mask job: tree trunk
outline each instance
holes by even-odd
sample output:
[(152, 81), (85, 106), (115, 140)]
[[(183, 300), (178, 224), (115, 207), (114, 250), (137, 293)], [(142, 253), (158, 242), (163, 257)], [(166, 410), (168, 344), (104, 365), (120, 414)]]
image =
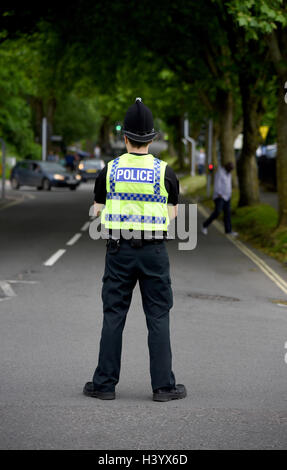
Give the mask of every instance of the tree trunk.
[(182, 141), (183, 135), (183, 118), (180, 116), (173, 116), (168, 119), (167, 123), (171, 130), (170, 130), (169, 134), (171, 146), (177, 157), (179, 168), (181, 171), (184, 167), (184, 146)]
[(233, 143), (233, 101), (231, 92), (226, 92), (221, 90), (218, 94), (219, 107), (220, 115), (220, 136), (219, 134), (221, 153), (221, 165), (225, 165), (226, 163), (231, 162), (235, 165), (235, 157)]
[(238, 171), (239, 187), (240, 193), (239, 206), (246, 206), (258, 203), (259, 201), (259, 193), (258, 172), (257, 163), (255, 158), (253, 153), (249, 155), (246, 154), (244, 158), (241, 157), (238, 163)]
[(94, 141), (90, 139), (86, 139), (85, 147), (87, 152), (93, 155), (94, 155), (94, 149), (95, 145)]
[[(220, 124), (215, 121), (213, 121), (213, 125), (212, 142), (212, 162), (215, 168), (219, 167), (218, 166), (218, 156), (217, 152), (218, 148), (217, 148), (219, 136), (220, 134)], [(207, 147), (206, 149), (206, 154), (207, 152)]]
[(177, 153), (175, 149), (173, 141), (169, 132), (168, 150), (168, 152), (171, 157), (176, 157), (177, 159)]
[(35, 136), (37, 142), (41, 143), (42, 127), (42, 119), (44, 115), (44, 109), (43, 100), (39, 98), (32, 96), (30, 97), (29, 98), (29, 102), (32, 109), (32, 124)]
[(279, 203), (279, 221), (278, 223), (279, 227), (287, 227), (287, 104), (285, 101), (284, 96), (287, 92), (284, 88), (286, 81), (286, 77), (282, 76), (280, 80), (279, 95), (278, 109), (277, 122), (277, 146), (278, 144), (277, 153), (277, 184)]
[(244, 77), (241, 77), (240, 83), (243, 113), (243, 132), (244, 136), (242, 152), (238, 164), (238, 175), (240, 195), (239, 206), (245, 206), (255, 204), (259, 202), (259, 190), (258, 171), (256, 159), (256, 150), (259, 144), (260, 140), (259, 128), (261, 115), (260, 108), (261, 103), (259, 95), (255, 95), (253, 92), (253, 82), (249, 82), (244, 79)]
[(51, 149), (51, 136), (53, 135), (53, 131), (54, 119), (56, 108), (57, 103), (55, 98), (51, 98), (45, 103), (41, 98), (35, 97), (30, 97), (29, 102), (31, 106), (33, 114), (33, 126), (36, 139), (37, 142), (41, 143), (42, 139), (42, 124), (43, 116), (47, 118), (47, 141), (48, 153)]
[(110, 118), (106, 115), (103, 119), (100, 129), (99, 136), (99, 145), (101, 149), (103, 154), (111, 155), (111, 147), (109, 135), (110, 133)]
[(278, 77), (279, 89), (277, 123), (277, 163), (277, 185), (279, 204), (279, 213), (278, 228), (287, 227), (287, 101), (287, 90), (285, 86), (287, 82), (287, 56), (286, 52), (287, 48), (287, 30), (279, 26), (276, 31), (274, 31), (269, 35), (266, 38), (272, 60)]
[(226, 92), (222, 90), (219, 90), (217, 99), (219, 105), (220, 119), (219, 127), (220, 125), (219, 138), (220, 145), (221, 163), (222, 166), (229, 162), (232, 162), (234, 166), (234, 170), (232, 173), (232, 183), (233, 187), (238, 187), (238, 183), (236, 165), (234, 146), (233, 110), (233, 99), (231, 91)]
[(47, 103), (46, 109), (47, 125), (47, 151), (49, 152), (52, 148), (52, 143), (51, 138), (53, 134), (54, 123), (54, 119), (57, 103), (56, 99), (54, 98), (50, 98)]

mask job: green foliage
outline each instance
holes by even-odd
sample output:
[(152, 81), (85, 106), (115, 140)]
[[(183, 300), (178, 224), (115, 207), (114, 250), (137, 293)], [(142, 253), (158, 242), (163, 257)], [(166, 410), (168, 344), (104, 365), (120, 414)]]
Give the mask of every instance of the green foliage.
[(6, 41), (0, 45), (0, 135), (8, 143), (13, 144), (16, 150), (21, 156), (32, 155), (36, 157), (39, 153), (39, 148), (34, 142), (34, 137), (31, 124), (31, 110), (27, 101), (27, 95), (31, 88), (31, 84), (28, 77), (25, 73), (24, 66), (27, 58), (20, 48), (23, 43), (20, 41)]
[[(238, 73), (245, 59), (250, 58), (246, 66), (247, 70), (254, 66), (255, 74), (264, 68), (259, 54), (260, 44), (255, 44), (254, 53), (245, 45), (245, 37), (234, 55), (229, 37), (238, 32), (235, 25), (239, 24), (250, 31), (250, 37), (256, 38), (267, 21), (269, 29), (275, 23), (286, 24), (285, 2), (280, 0), (231, 0), (227, 2), (220, 0), (167, 2), (160, 0), (155, 3), (150, 0), (135, 3), (127, 15), (127, 0), (112, 2), (91, 2), (84, 0), (72, 4), (64, 11), (50, 7), (38, 10), (26, 8), (24, 13), (17, 8), (5, 9), (5, 17), (2, 17), (3, 29), (12, 37), (22, 32), (19, 38), (1, 43), (16, 61), (8, 67), (15, 79), (9, 78), (5, 86), (11, 86), (17, 103), (8, 100), (7, 93), (3, 97), (3, 113), (9, 114), (10, 120), (3, 114), (1, 122), (11, 129), (9, 139), (16, 143), (16, 133), (20, 142), (16, 144), (20, 149), (27, 144), (23, 143), (24, 134), (29, 142), (34, 139), (31, 123), (31, 112), (27, 102), (28, 96), (32, 105), (34, 99), (40, 101), (42, 112), (46, 114), (52, 106), (51, 116), (55, 119), (53, 132), (64, 136), (67, 142), (97, 135), (101, 120), (108, 117), (111, 124), (122, 120), (127, 107), (139, 96), (151, 107), (159, 125), (163, 126), (173, 139), (178, 131), (178, 118), (187, 112), (192, 125), (199, 127), (209, 117), (220, 119), (221, 92), (232, 91), (235, 110), (235, 122), (239, 122), (242, 115), (238, 79)], [(265, 97), (266, 115), (263, 122), (274, 125), (274, 110), (273, 95), (267, 90)], [(39, 135), (39, 123), (35, 122), (35, 109), (33, 108), (34, 131)], [(21, 132), (21, 125), (30, 130)], [(238, 27), (241, 37), (243, 29)]]
[(76, 141), (84, 139), (94, 139), (96, 138), (100, 122), (100, 115), (97, 109), (95, 100), (80, 98), (72, 93), (60, 101), (59, 101), (55, 115), (54, 130), (57, 135), (61, 135), (66, 145), (68, 145)]
[(278, 24), (286, 28), (287, 24), (287, 6), (285, 0), (231, 0), (227, 2), (230, 13), (234, 16), (240, 27), (244, 27), (247, 31), (248, 37), (256, 40), (260, 39), (260, 33), (269, 34), (274, 30), (278, 28)]
[(283, 261), (287, 262), (287, 229), (282, 229), (279, 231), (280, 230), (275, 231), (272, 235), (272, 246), (270, 249), (270, 253), (280, 260)]
[[(96, 132), (95, 128), (99, 120), (99, 116), (95, 109), (94, 99), (88, 99), (86, 95), (91, 95), (91, 90), (95, 91), (95, 87), (82, 75), (83, 71), (74, 60), (73, 51), (74, 45), (63, 46), (61, 37), (53, 27), (46, 22), (41, 21), (38, 26), (38, 30), (29, 35), (24, 35), (15, 39), (7, 39), (0, 44), (0, 132), (7, 142), (12, 145), (20, 156), (32, 156), (36, 159), (40, 154), (40, 146), (35, 143), (35, 138), (40, 139), (42, 117), (46, 115), (54, 133), (63, 134), (68, 143), (87, 137), (93, 138)], [(57, 128), (53, 129), (55, 110), (58, 110), (57, 123)], [(78, 92), (73, 94), (70, 92), (78, 86)]]
[(276, 228), (278, 217), (278, 213), (274, 208), (267, 204), (259, 204), (248, 207), (242, 207), (237, 209), (233, 217), (233, 221), (237, 228), (246, 232), (255, 240), (264, 236), (270, 235), (270, 232)]

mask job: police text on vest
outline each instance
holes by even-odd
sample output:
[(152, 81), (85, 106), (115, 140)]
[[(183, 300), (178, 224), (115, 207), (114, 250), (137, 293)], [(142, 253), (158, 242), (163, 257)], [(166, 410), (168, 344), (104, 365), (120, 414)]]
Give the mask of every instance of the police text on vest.
[(115, 180), (119, 182), (123, 182), (144, 183), (149, 183), (153, 184), (154, 182), (154, 171), (153, 169), (141, 168), (118, 168), (116, 172), (116, 175)]

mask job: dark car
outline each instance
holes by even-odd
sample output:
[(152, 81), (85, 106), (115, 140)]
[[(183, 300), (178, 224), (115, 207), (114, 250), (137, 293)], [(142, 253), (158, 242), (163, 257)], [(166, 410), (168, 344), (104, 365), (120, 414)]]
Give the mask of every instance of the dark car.
[(97, 174), (105, 165), (104, 161), (99, 159), (83, 159), (78, 165), (78, 174), (80, 175), (83, 182), (96, 178)]
[(32, 186), (37, 187), (38, 190), (44, 189), (45, 190), (50, 190), (52, 186), (57, 187), (67, 187), (74, 191), (80, 183), (80, 177), (69, 172), (59, 164), (55, 162), (41, 161), (34, 161), (24, 160), (26, 161), (21, 161), (16, 164), (11, 171), (10, 181), (13, 189), (18, 189), (22, 186)]
[(257, 158), (258, 170), (258, 175), (259, 179), (268, 189), (272, 191), (276, 191), (277, 185), (276, 163), (277, 157), (277, 146), (275, 143), (274, 145), (262, 146), (258, 148), (256, 154)]

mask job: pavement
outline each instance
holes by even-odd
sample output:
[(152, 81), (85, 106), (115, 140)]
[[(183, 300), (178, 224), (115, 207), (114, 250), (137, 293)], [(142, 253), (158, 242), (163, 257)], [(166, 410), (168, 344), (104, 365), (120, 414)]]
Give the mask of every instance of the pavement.
[[(184, 400), (162, 403), (152, 402), (146, 327), (138, 285), (135, 290), (124, 333), (121, 377), (115, 401), (107, 402), (86, 397), (82, 393), (83, 384), (91, 378), (96, 366), (102, 320), (101, 290), (106, 242), (91, 240), (87, 226), (90, 205), (93, 201), (92, 184), (83, 184), (75, 193), (61, 188), (46, 192), (25, 188), (19, 192), (9, 191), (9, 197), (25, 194), (23, 201), (0, 211), (0, 449), (183, 449), (285, 449), (287, 444), (287, 365), (284, 360), (287, 346), (287, 321), (286, 294), (229, 240), (212, 226), (207, 237), (199, 232), (196, 250), (179, 252), (177, 240), (168, 242), (174, 298), (174, 306), (171, 312), (171, 337), (173, 353), (173, 367), (178, 383), (186, 384), (188, 395)], [(286, 270), (279, 263), (264, 256), (264, 260), (286, 281)], [(44, 264), (62, 249), (60, 257), (50, 267)], [(203, 220), (199, 212), (198, 227)]]

